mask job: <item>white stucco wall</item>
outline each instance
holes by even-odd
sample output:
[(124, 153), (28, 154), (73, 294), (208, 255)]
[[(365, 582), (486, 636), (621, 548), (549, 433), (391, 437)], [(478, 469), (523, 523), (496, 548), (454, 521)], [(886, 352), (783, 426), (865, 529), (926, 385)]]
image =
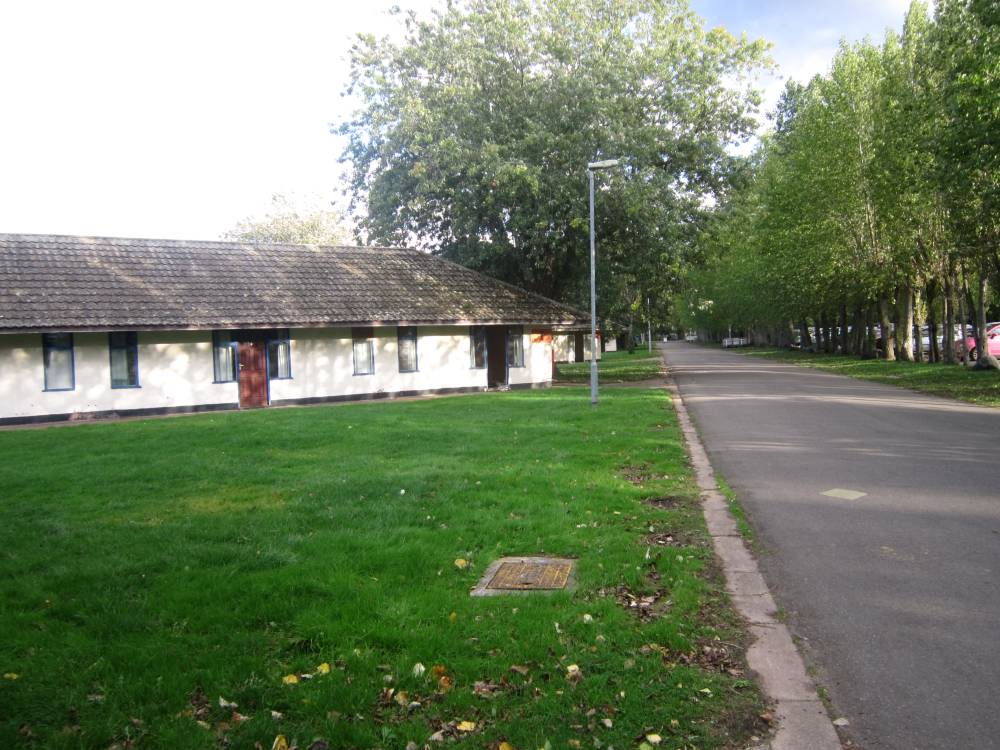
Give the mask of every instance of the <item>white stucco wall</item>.
[(320, 329), (294, 329), (290, 331), (292, 379), (270, 381), (270, 397), (272, 402), (286, 400), (458, 388), (487, 387), (486, 369), (472, 369), (468, 327), (419, 327), (417, 333), (417, 372), (400, 373), (398, 367), (397, 332), (395, 327), (374, 328), (374, 373), (370, 375), (354, 375), (353, 342), (350, 328)]
[[(575, 362), (575, 351), (574, 334), (555, 334), (553, 338), (553, 346), (555, 354), (555, 362)], [(590, 361), (591, 342), (589, 333), (584, 333), (584, 361)], [(599, 333), (597, 337), (598, 343), (598, 360), (601, 360), (600, 343), (601, 337)]]
[(45, 391), (41, 334), (0, 335), (0, 418), (14, 418), (46, 415), (238, 403), (237, 384), (213, 384), (212, 342), (211, 332), (138, 332), (139, 388), (111, 389), (108, 338), (106, 333), (74, 333), (75, 389), (68, 391)]
[[(237, 383), (214, 384), (211, 332), (138, 332), (139, 388), (111, 389), (108, 338), (107, 333), (79, 333), (74, 335), (75, 388), (70, 391), (44, 391), (41, 334), (0, 335), (0, 419), (79, 413), (239, 404)], [(290, 330), (292, 378), (269, 381), (270, 402), (461, 388), (486, 388), (488, 370), (471, 367), (471, 344), (468, 326), (418, 327), (417, 372), (399, 373), (396, 327), (376, 327), (374, 345), (375, 369), (372, 375), (354, 375), (351, 328)], [(508, 369), (510, 385), (546, 384), (551, 381), (552, 346), (548, 337), (524, 329), (524, 367)]]
[(551, 334), (536, 334), (530, 333), (530, 329), (526, 329), (523, 337), (524, 355), (524, 367), (508, 367), (508, 377), (510, 385), (550, 383), (552, 378), (552, 358), (553, 354)]

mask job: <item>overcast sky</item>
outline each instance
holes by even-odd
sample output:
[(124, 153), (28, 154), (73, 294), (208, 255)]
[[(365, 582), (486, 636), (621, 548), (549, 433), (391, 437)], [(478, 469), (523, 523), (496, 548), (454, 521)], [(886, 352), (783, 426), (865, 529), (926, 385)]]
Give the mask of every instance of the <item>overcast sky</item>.
[[(341, 187), (340, 139), (329, 134), (328, 124), (345, 118), (345, 102), (340, 95), (347, 77), (346, 53), (356, 32), (386, 33), (399, 24), (386, 11), (393, 4), (425, 12), (436, 0), (369, 0), (360, 3), (331, 0), (107, 2), (101, 0), (50, 2), (40, 1), (0, 3), (0, 232), (213, 239), (244, 217), (266, 211), (272, 195), (280, 192), (312, 205), (336, 199)], [(781, 75), (804, 80), (827, 69), (840, 37), (881, 39), (887, 26), (900, 27), (907, 4), (901, 0), (844, 0), (811, 4), (789, 0), (693, 0), (692, 6), (710, 24), (772, 41)], [(771, 104), (784, 82), (776, 79), (765, 82)]]

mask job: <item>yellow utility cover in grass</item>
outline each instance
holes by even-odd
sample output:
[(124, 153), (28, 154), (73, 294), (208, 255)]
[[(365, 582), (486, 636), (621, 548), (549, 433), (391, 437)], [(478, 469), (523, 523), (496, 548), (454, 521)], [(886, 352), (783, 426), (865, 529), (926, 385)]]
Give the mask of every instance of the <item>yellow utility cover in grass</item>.
[(841, 499), (852, 500), (856, 500), (866, 496), (867, 493), (846, 489), (835, 488), (821, 493), (822, 495)]
[(565, 589), (571, 582), (575, 561), (570, 559), (539, 557), (508, 557), (493, 562), (471, 593), (475, 596), (486, 596), (512, 592), (545, 591)]

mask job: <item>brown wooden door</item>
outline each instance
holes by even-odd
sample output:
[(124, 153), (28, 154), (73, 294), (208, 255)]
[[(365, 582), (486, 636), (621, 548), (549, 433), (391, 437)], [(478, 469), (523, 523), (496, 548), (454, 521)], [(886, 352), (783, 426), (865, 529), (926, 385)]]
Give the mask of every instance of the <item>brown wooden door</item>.
[(507, 326), (487, 326), (487, 347), (488, 385), (491, 387), (504, 386), (508, 385), (507, 350)]
[(259, 408), (267, 405), (267, 377), (265, 345), (263, 341), (257, 340), (239, 341), (239, 378), (240, 408)]
[(574, 335), (574, 355), (575, 353), (574, 361), (579, 363), (585, 361), (584, 335), (581, 332)]

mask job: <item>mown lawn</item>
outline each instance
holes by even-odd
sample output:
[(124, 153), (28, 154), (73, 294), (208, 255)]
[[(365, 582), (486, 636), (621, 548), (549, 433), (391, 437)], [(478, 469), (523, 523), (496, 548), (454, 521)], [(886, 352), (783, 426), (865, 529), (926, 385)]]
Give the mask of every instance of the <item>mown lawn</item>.
[[(599, 381), (604, 382), (633, 382), (654, 379), (662, 376), (663, 360), (658, 351), (649, 352), (644, 348), (638, 348), (631, 355), (626, 351), (610, 352), (604, 353), (598, 363)], [(580, 363), (559, 363), (557, 367), (556, 380), (560, 382), (579, 383), (589, 383), (590, 375), (590, 361)]]
[[(421, 748), (438, 731), (445, 747), (491, 748), (596, 747), (636, 748), (647, 734), (660, 734), (663, 748), (719, 747), (759, 730), (759, 694), (740, 672), (740, 633), (724, 603), (669, 401), (662, 390), (615, 389), (593, 410), (583, 388), (260, 411), (0, 433), (0, 674), (0, 746), (60, 748), (270, 748), (279, 733), (304, 750), (318, 738), (337, 748)], [(547, 595), (471, 598), (468, 593), (492, 559), (514, 553), (578, 557), (576, 589)], [(652, 496), (670, 496), (663, 509), (643, 502)], [(653, 597), (636, 609), (622, 605), (642, 594)]]
[(851, 356), (832, 355), (764, 348), (751, 348), (738, 351), (742, 353), (811, 367), (864, 380), (895, 385), (916, 391), (987, 406), (1000, 406), (1000, 371), (984, 371), (964, 366), (942, 363), (914, 363), (878, 360), (864, 360)]

